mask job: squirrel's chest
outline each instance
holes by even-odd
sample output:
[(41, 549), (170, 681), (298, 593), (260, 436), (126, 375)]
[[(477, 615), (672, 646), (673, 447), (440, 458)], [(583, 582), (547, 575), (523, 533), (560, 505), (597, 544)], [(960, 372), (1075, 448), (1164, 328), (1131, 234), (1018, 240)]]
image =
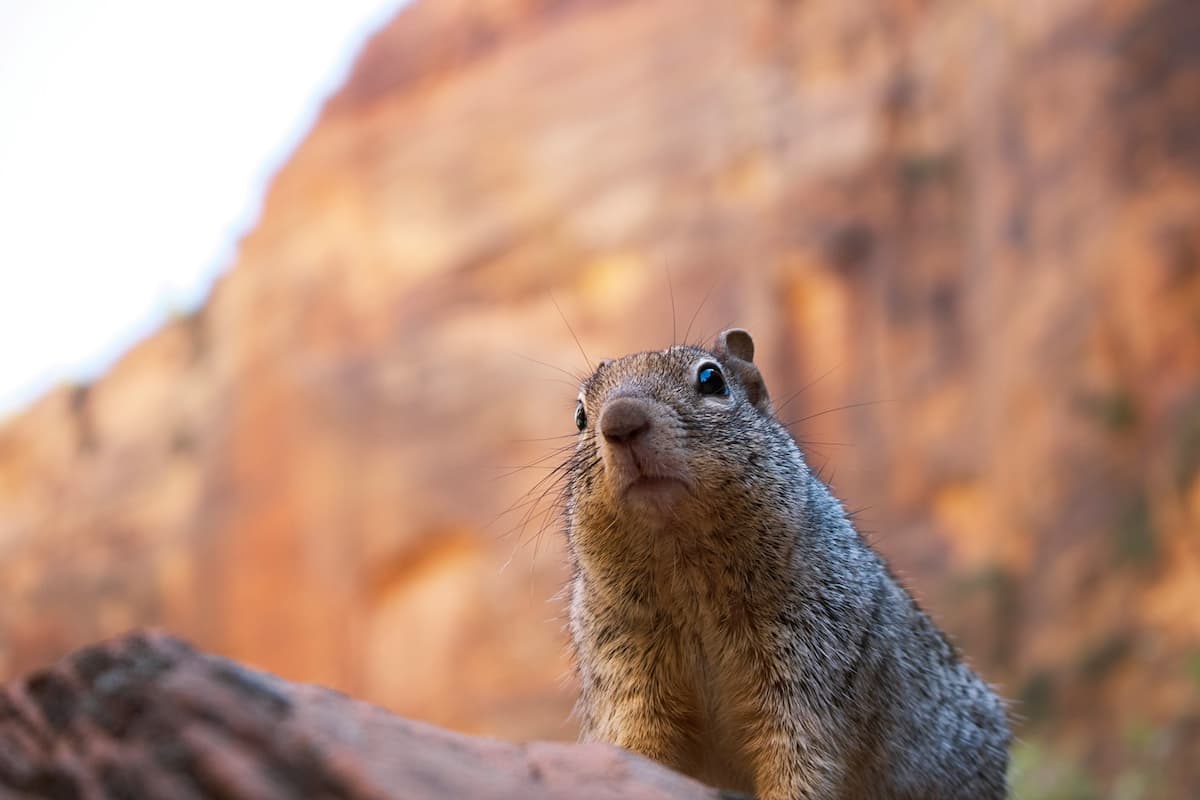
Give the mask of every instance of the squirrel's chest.
[(723, 591), (707, 575), (692, 573), (681, 563), (650, 585), (639, 586), (615, 598), (586, 592), (578, 581), (572, 611), (581, 660), (596, 662), (584, 665), (585, 695), (595, 728), (612, 741), (622, 741), (621, 730), (638, 724), (621, 700), (631, 696), (669, 698), (671, 707), (659, 709), (678, 726), (677, 750), (670, 760), (672, 766), (709, 784), (752, 792), (746, 734), (755, 716), (745, 688), (755, 680), (747, 671), (760, 662), (755, 650), (761, 650), (746, 603), (733, 591)]
[(684, 738), (693, 743), (684, 771), (710, 784), (749, 789), (749, 767), (744, 736), (752, 710), (746, 707), (747, 664), (758, 660), (746, 657), (756, 647), (754, 632), (749, 620), (739, 610), (737, 597), (714, 593), (711, 586), (698, 584), (687, 587), (690, 592), (674, 594), (666, 616), (670, 621), (666, 637), (670, 642), (662, 652), (675, 673), (667, 680), (675, 684), (669, 689), (687, 707), (680, 709), (691, 734)]
[(737, 637), (722, 628), (721, 618), (704, 608), (692, 623), (681, 626), (677, 642), (680, 649), (677, 661), (681, 668), (677, 676), (679, 697), (687, 699), (686, 719), (691, 730), (687, 740), (693, 743), (686, 771), (701, 780), (714, 785), (749, 788), (749, 769), (744, 738), (749, 710), (744, 707), (745, 697), (744, 687), (747, 679)]

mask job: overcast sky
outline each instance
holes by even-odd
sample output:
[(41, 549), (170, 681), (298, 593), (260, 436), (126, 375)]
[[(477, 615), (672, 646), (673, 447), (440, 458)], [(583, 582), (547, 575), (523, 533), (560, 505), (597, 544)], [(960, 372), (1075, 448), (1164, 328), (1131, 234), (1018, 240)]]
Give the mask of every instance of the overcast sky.
[(92, 378), (173, 311), (196, 307), (219, 271), (230, 265), (237, 239), (254, 223), (268, 180), (311, 126), (323, 100), (342, 82), (362, 42), (403, 4), (403, 0), (342, 0), (312, 3), (259, 0), (164, 3), (159, 0), (1, 0), (0, 5), (0, 419), (60, 381)]

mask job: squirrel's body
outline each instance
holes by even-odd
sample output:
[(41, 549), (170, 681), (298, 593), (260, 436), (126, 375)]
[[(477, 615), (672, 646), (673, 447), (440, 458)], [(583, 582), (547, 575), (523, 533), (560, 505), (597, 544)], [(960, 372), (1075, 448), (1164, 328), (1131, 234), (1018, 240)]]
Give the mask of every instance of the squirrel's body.
[(582, 431), (567, 485), (568, 548), (574, 569), (570, 617), (581, 687), (580, 712), (585, 737), (619, 744), (722, 788), (756, 793), (762, 800), (810, 798), (1000, 798), (1006, 796), (1008, 729), (1001, 701), (967, 666), (855, 530), (840, 504), (808, 468), (792, 437), (773, 416), (747, 333), (723, 333), (712, 352), (686, 345), (603, 363), (585, 384), (576, 417)]

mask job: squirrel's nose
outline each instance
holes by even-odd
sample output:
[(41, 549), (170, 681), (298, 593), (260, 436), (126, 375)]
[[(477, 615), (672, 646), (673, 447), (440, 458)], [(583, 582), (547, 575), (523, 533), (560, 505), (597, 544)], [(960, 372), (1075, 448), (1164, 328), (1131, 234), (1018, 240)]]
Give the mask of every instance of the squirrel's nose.
[(651, 428), (651, 422), (648, 410), (643, 402), (634, 398), (625, 397), (615, 399), (605, 404), (602, 410), (599, 423), (600, 429), (607, 441), (613, 444), (629, 444), (641, 436)]

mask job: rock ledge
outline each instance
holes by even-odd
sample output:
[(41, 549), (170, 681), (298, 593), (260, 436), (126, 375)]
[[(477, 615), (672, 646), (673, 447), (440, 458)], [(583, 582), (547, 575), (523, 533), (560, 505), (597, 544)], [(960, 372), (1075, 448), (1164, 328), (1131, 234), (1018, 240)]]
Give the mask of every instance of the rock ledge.
[(722, 794), (647, 760), (608, 745), (537, 742), (518, 744), (464, 735), (406, 719), (325, 688), (294, 684), (203, 652), (162, 632), (140, 631), (84, 649), (8, 685), (0, 693), (0, 798), (228, 798), (235, 800), (290, 798), (531, 798), (645, 798), (718, 799)]

